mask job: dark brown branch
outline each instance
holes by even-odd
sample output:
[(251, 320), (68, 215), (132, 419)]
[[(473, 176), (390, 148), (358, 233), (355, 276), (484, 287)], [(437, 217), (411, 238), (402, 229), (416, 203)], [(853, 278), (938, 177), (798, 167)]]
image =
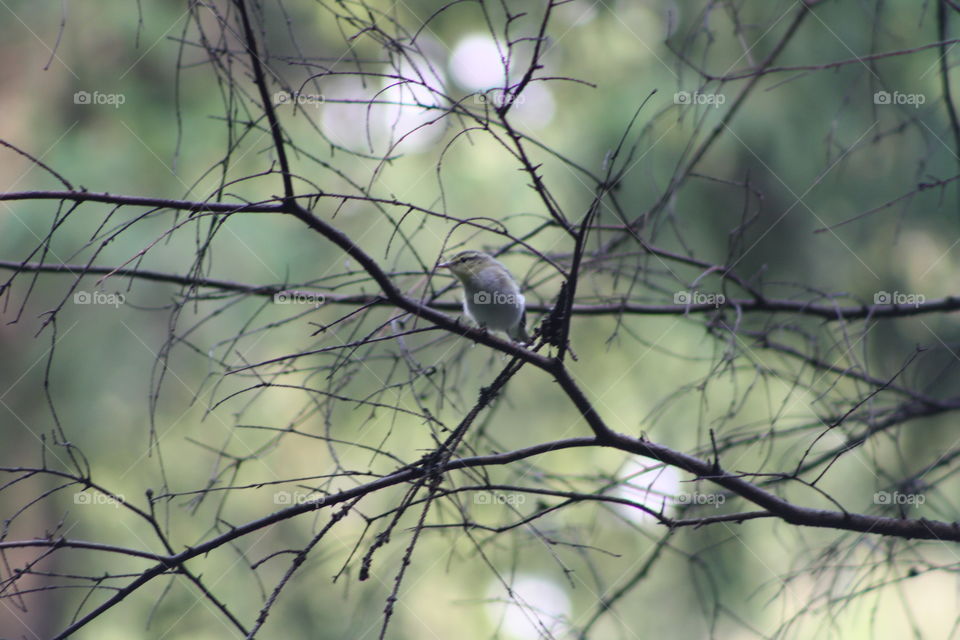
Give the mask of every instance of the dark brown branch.
[[(770, 514), (791, 524), (892, 536), (907, 539), (922, 539), (960, 542), (960, 524), (922, 519), (912, 520), (809, 508), (797, 506), (747, 481), (742, 477), (717, 469), (714, 463), (694, 457), (647, 440), (637, 439), (610, 431), (593, 410), (581, 397), (574, 394), (576, 404), (595, 432), (604, 434), (594, 438), (577, 438), (545, 443), (507, 453), (457, 459), (433, 466), (414, 466), (365, 484), (308, 502), (301, 503), (238, 526), (223, 534), (171, 556), (162, 557), (155, 566), (148, 569), (108, 600), (56, 636), (56, 640), (65, 639), (111, 608), (152, 579), (182, 565), (191, 559), (208, 553), (233, 540), (263, 528), (308, 512), (338, 504), (393, 486), (417, 480), (436, 473), (444, 474), (454, 470), (505, 464), (529, 457), (573, 447), (605, 446), (655, 459), (693, 474), (696, 478), (708, 480), (767, 510)], [(558, 380), (566, 391), (573, 380)]]
[[(830, 321), (897, 318), (960, 311), (960, 297), (948, 296), (927, 301), (917, 305), (891, 304), (869, 304), (842, 306), (774, 298), (754, 299), (728, 299), (722, 304), (663, 305), (616, 302), (605, 304), (574, 304), (572, 314), (590, 316), (629, 314), (644, 315), (684, 315), (716, 312), (720, 309), (728, 309), (744, 312), (788, 313), (818, 317)], [(74, 275), (112, 275), (198, 287), (204, 287), (270, 297), (282, 292), (311, 294), (318, 291), (300, 291), (279, 285), (255, 285), (210, 278), (199, 278), (149, 270), (91, 266), (72, 264), (65, 265), (29, 263), (0, 260), (0, 269), (31, 272), (68, 273)], [(325, 303), (351, 305), (397, 305), (387, 297), (380, 295), (323, 293)], [(463, 307), (459, 301), (432, 301), (425, 307), (446, 311), (457, 311)], [(532, 313), (546, 313), (552, 310), (552, 305), (529, 303), (525, 307)], [(460, 326), (456, 333), (463, 333), (464, 326)]]

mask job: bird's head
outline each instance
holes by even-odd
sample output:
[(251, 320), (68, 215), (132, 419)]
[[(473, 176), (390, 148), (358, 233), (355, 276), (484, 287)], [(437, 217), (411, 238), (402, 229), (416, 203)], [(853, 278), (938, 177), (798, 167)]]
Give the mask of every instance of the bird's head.
[(447, 268), (455, 275), (462, 279), (477, 275), (483, 270), (489, 267), (498, 265), (497, 261), (488, 254), (480, 251), (469, 250), (458, 253), (449, 260), (438, 264), (437, 267)]

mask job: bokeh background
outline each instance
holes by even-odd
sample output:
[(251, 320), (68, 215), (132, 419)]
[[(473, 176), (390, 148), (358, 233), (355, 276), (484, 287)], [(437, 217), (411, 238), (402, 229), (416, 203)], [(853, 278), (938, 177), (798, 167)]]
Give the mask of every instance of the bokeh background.
[[(580, 220), (593, 200), (595, 183), (642, 103), (628, 138), (629, 168), (597, 223), (612, 226), (652, 211), (641, 233), (661, 249), (734, 268), (771, 297), (847, 306), (887, 302), (884, 295), (919, 303), (956, 294), (959, 158), (946, 104), (941, 58), (955, 84), (956, 43), (930, 47), (957, 34), (952, 7), (941, 38), (937, 3), (820, 1), (797, 26), (798, 2), (572, 2), (555, 7), (547, 28), (542, 70), (510, 111), (511, 123), (526, 137), (545, 183), (570, 220)], [(253, 374), (223, 375), (232, 368), (359, 340), (392, 313), (382, 309), (313, 336), (349, 311), (341, 305), (281, 305), (254, 295), (189, 292), (173, 284), (123, 278), (25, 273), (3, 290), (0, 332), (0, 463), (5, 467), (69, 467), (73, 447), (82, 452), (94, 480), (146, 510), (150, 490), (173, 541), (188, 546), (320, 491), (342, 489), (416, 459), (433, 445), (434, 424), (388, 407), (403, 407), (453, 426), (508, 360), (484, 347), (431, 332), (362, 352), (364, 363), (340, 350), (303, 356)], [(437, 507), (414, 553), (389, 638), (574, 638), (608, 597), (626, 591), (592, 628), (590, 637), (951, 637), (956, 634), (956, 545), (908, 543), (760, 520), (670, 532), (635, 509), (593, 502), (571, 505), (521, 525), (523, 517), (558, 499), (497, 491)], [(481, 113), (526, 67), (545, 4), (505, 3), (523, 16), (506, 25), (501, 5), (418, 2), (321, 3), (297, 1), (256, 3), (255, 21), (300, 190), (410, 202), (447, 218), (368, 201), (317, 197), (311, 208), (381, 261), (405, 292), (459, 299), (450, 277), (431, 270), (439, 256), (465, 246), (496, 250), (506, 237), (460, 224), (466, 218), (521, 238), (560, 262), (572, 249), (568, 237), (544, 225), (545, 208), (496, 130), (448, 113), (449, 98)], [(229, 3), (47, 3), (7, 0), (0, 9), (0, 136), (89, 191), (190, 200), (261, 201), (282, 193), (273, 153)], [(791, 472), (806, 451), (827, 452), (907, 403), (841, 373), (850, 370), (940, 399), (956, 389), (958, 331), (951, 313), (848, 324), (786, 314), (751, 316), (725, 337), (707, 328), (703, 314), (578, 316), (571, 336), (576, 377), (612, 428), (708, 457), (712, 428), (728, 448), (727, 469), (766, 473)], [(376, 293), (376, 287), (333, 245), (281, 215), (237, 214), (216, 221), (163, 209), (121, 229), (146, 210), (87, 203), (74, 211), (52, 199), (0, 202), (0, 260), (131, 267), (187, 276), (195, 266), (208, 278), (326, 293)], [(375, 638), (416, 517), (412, 510), (374, 560), (371, 580), (357, 581), (359, 559), (405, 491), (402, 486), (371, 496), (332, 530), (283, 593), (262, 633), (307, 638)], [(776, 490), (802, 505), (855, 511), (957, 520), (953, 415), (940, 410), (905, 422), (832, 465), (817, 491), (789, 482)], [(750, 508), (681, 473), (612, 450), (572, 449), (490, 472), (489, 482), (601, 492), (678, 513), (707, 515)], [(149, 527), (104, 497), (40, 473), (0, 492), (5, 541), (55, 535), (162, 552)], [(251, 565), (279, 550), (302, 547), (331, 517), (322, 511), (275, 525), (190, 565), (248, 622), (287, 569), (289, 554)], [(653, 259), (629, 240), (587, 270), (578, 302), (672, 305), (684, 290), (747, 297), (698, 267)], [(239, 637), (186, 581), (157, 579), (75, 637)], [(474, 445), (484, 453), (588, 433), (547, 375), (525, 370), (482, 421)], [(51, 637), (73, 619), (94, 580), (35, 576), (18, 587), (45, 590), (4, 600), (0, 620), (3, 637)], [(552, 303), (562, 281), (540, 256), (515, 248), (502, 256), (534, 303)], [(81, 576), (139, 572), (145, 563), (107, 553), (56, 553), (37, 570)], [(21, 155), (3, 147), (0, 180), (3, 192), (60, 189), (58, 181)], [(757, 343), (761, 334), (832, 365), (828, 372)], [(754, 71), (790, 34), (773, 67), (807, 67), (767, 74), (738, 102)], [(715, 126), (719, 137), (676, 190), (671, 185)], [(431, 374), (412, 381), (399, 353), (408, 348)], [(7, 552), (4, 579), (37, 550)], [(894, 506), (876, 497), (898, 488), (914, 501)], [(599, 230), (590, 241), (594, 252), (617, 235)], [(336, 446), (320, 436), (389, 451)], [(340, 398), (374, 398), (381, 410)], [(398, 52), (384, 34), (410, 45)], [(825, 428), (850, 410), (850, 422)]]

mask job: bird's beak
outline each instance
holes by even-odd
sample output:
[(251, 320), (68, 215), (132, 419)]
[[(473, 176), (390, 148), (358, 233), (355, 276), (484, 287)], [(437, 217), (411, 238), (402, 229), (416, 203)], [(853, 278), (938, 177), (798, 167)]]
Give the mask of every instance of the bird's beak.
[(451, 264), (450, 262), (441, 262), (436, 265), (439, 268), (448, 268), (452, 265)]

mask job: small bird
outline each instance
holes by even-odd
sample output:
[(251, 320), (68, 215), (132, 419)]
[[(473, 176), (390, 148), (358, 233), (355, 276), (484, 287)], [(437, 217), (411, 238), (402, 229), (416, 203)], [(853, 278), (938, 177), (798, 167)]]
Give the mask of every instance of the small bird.
[(529, 343), (530, 339), (526, 332), (525, 323), (525, 301), (517, 283), (504, 265), (486, 253), (472, 250), (468, 250), (459, 253), (446, 262), (438, 263), (438, 267), (448, 268), (460, 281), (464, 288), (464, 312), (480, 326), (491, 330), (504, 331), (512, 340), (523, 343)]

